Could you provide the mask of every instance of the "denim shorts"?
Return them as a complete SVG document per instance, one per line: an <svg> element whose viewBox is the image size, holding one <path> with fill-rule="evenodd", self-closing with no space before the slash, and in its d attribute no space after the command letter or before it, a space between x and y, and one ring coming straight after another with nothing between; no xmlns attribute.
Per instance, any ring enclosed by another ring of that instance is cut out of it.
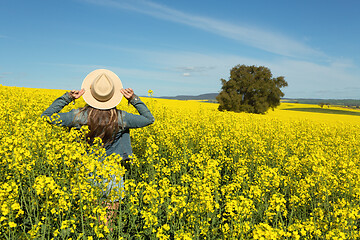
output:
<svg viewBox="0 0 360 240"><path fill-rule="evenodd" d="M109 175L108 179L103 177L104 176L95 175L101 179L99 180L98 180L94 177L90 179L91 185L95 187L99 187L102 189L99 198L103 200L108 200L109 196L111 192L116 191L116 192L112 194L116 197L110 202L114 201L114 202L118 201L123 198L122 196L124 192L124 181L122 177L118 183L115 175ZM94 172L89 174L90 177L94 176ZM106 189L105 187L106 184Z"/></svg>

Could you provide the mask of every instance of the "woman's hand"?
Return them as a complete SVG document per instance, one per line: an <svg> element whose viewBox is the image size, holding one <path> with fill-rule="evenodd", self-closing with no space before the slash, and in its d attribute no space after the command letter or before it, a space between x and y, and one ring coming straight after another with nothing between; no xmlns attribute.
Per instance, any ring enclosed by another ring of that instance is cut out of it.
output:
<svg viewBox="0 0 360 240"><path fill-rule="evenodd" d="M85 90L83 89L79 90L73 90L69 92L69 96L73 99L77 99L81 97L85 92Z"/></svg>
<svg viewBox="0 0 360 240"><path fill-rule="evenodd" d="M120 89L120 91L127 100L129 101L134 97L134 93L133 89L129 88L123 89L124 88Z"/></svg>

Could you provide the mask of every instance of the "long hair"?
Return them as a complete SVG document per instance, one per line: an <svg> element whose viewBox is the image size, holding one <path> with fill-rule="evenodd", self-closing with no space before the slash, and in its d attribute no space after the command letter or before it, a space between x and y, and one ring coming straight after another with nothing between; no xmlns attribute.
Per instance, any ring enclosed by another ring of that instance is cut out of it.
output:
<svg viewBox="0 0 360 240"><path fill-rule="evenodd" d="M90 130L86 137L89 144L92 144L95 138L98 137L102 139L102 142L105 146L113 142L116 133L119 129L118 119L118 115L117 111L115 107L110 109L104 110L97 109L87 105L79 111L81 112L86 111L88 115L87 118L87 124Z"/></svg>

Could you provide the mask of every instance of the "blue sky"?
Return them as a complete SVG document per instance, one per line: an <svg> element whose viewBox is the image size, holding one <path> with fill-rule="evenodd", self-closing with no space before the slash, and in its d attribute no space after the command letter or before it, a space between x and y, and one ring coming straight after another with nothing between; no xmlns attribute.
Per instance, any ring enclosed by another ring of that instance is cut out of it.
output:
<svg viewBox="0 0 360 240"><path fill-rule="evenodd" d="M12 86L57 89L78 89L87 74L96 68L106 68L115 72L123 82L124 87L131 87L140 95L146 95L149 89L154 90L154 96L194 95L221 91L221 78L228 79L231 68L239 64L262 66L269 67L274 77L283 76L290 86L283 88L286 98L360 98L360 1L352 0L343 1L325 0L280 1L200 0L167 1L163 0L127 0L1 0L0 5L0 83L6 86Z"/></svg>

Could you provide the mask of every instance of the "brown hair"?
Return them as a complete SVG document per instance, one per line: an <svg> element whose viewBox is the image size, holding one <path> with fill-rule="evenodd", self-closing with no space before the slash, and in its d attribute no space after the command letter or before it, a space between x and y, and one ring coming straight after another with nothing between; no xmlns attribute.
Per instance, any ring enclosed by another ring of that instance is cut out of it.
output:
<svg viewBox="0 0 360 240"><path fill-rule="evenodd" d="M97 109L88 105L83 108L79 111L82 112L84 111L88 113L87 120L87 124L90 131L87 135L87 142L92 144L95 138L97 137L101 138L104 145L111 144L114 139L116 133L119 129L118 118L118 113L115 107L110 109L104 110Z"/></svg>

